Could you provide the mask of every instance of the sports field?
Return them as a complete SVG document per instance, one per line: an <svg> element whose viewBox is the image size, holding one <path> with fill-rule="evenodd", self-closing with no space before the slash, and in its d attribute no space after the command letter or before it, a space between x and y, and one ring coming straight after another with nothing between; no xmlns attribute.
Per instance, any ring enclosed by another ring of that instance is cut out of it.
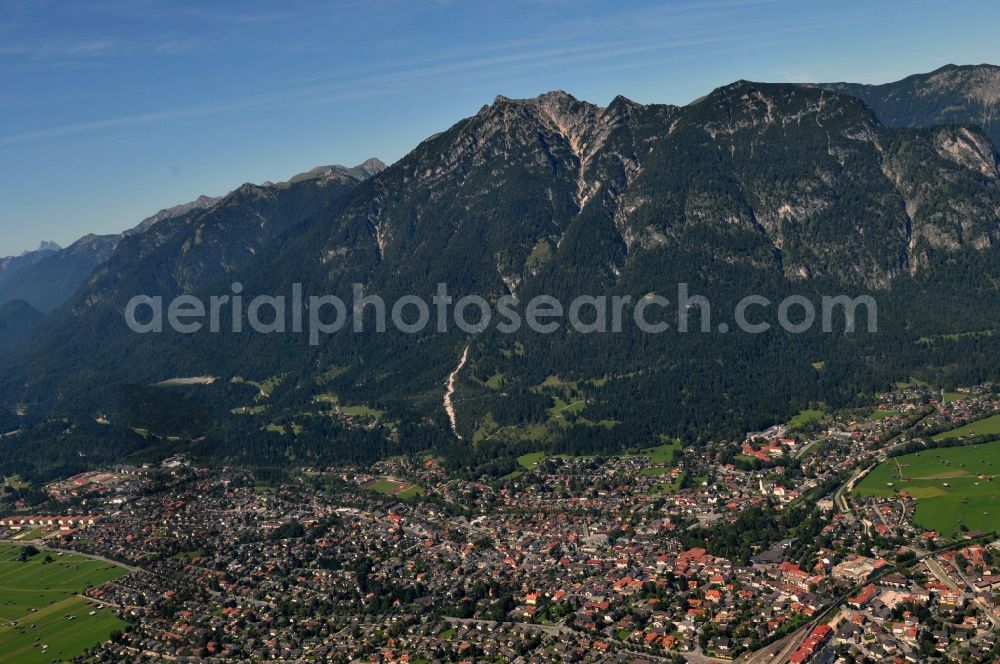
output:
<svg viewBox="0 0 1000 664"><path fill-rule="evenodd" d="M125 624L110 610L79 596L87 587L100 585L125 574L125 569L73 555L42 552L22 563L17 559L22 547L8 544L0 544L0 663L13 662L28 664L70 660L87 648L106 640L113 631L122 629ZM47 555L51 557L51 562L44 562Z"/></svg>
<svg viewBox="0 0 1000 664"><path fill-rule="evenodd" d="M1000 531L1000 452L1000 441L980 445L933 449L888 459L870 472L855 489L858 494L872 496L889 496L905 492L918 501L914 519L917 524L950 537L955 536L963 525L970 530Z"/></svg>
<svg viewBox="0 0 1000 664"><path fill-rule="evenodd" d="M423 495L425 492L422 487L404 482L387 479L373 481L364 486L366 488L381 494L406 500L410 499Z"/></svg>

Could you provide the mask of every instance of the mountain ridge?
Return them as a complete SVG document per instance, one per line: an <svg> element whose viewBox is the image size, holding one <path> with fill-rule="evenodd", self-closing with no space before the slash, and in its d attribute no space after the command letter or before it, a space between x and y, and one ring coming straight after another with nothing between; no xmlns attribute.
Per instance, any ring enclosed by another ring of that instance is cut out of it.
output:
<svg viewBox="0 0 1000 664"><path fill-rule="evenodd" d="M821 87L736 81L685 107L636 103L618 95L605 108L557 91L519 100L502 97L427 139L390 167L363 178L323 166L284 183L241 186L211 207L155 224L146 233L125 239L4 376L4 392L33 417L98 408L117 423L142 419L122 392L185 374L275 383L268 418L311 412L320 396L376 406L403 427L395 440L450 440L452 423L441 405L444 381L468 348L468 361L456 381L454 431L471 441L492 425L514 432L496 443L520 444L517 431L544 422L551 398L541 386L553 375L586 387L587 419L567 428L549 427L546 440L557 449L571 437L599 449L615 449L636 436L677 435L688 439L735 434L737 427L766 425L818 398L842 404L907 375L960 376L990 370L981 347L963 348L963 362L949 365L917 339L955 332L955 322L928 305L928 299L963 283L964 291L949 295L948 304L977 303L959 319L963 328L992 329L1000 312L994 277L1000 277L1000 187L995 148L981 129L971 126L891 127L859 98ZM717 336L518 335L515 342L496 334L344 335L312 347L293 335L134 335L124 328L121 311L134 294L224 294L236 280L247 295L289 293L293 283L349 300L354 282L390 301L407 294L428 294L445 282L455 297L552 294L565 302L580 294L670 293L682 281L726 311L746 292L768 293L775 302L790 294L875 293L885 301L883 335ZM255 417L239 416L233 390L214 392L215 448L239 461L238 438L276 445ZM502 391L487 385L497 374L504 377Z"/></svg>
<svg viewBox="0 0 1000 664"><path fill-rule="evenodd" d="M976 124L982 128L995 146L1000 145L1000 66L985 63L978 65L959 65L949 64L927 73L911 75L898 81L882 84L824 83L819 86L853 95L865 101L888 126L924 127L945 124Z"/></svg>
<svg viewBox="0 0 1000 664"><path fill-rule="evenodd" d="M25 300L44 313L49 313L62 306L96 269L111 257L120 243L147 234L158 225L212 209L230 199L233 192L216 197L202 195L190 202L163 209L120 234L99 236L87 234L65 249L60 249L53 243L43 243L39 250L29 255L0 261L0 304L15 300ZM356 167L330 166L322 167L294 176L286 183L255 185L248 183L237 189L245 192L270 186L281 187L311 180L326 181L339 177L361 180L384 170L385 166L379 159L371 158ZM17 268L5 272L8 262Z"/></svg>

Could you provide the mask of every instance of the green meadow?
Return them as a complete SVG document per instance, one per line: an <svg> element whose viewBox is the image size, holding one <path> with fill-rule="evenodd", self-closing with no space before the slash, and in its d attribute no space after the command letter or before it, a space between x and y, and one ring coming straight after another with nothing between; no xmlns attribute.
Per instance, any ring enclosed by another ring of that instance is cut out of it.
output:
<svg viewBox="0 0 1000 664"><path fill-rule="evenodd" d="M823 411L814 409L806 409L801 411L791 419L788 423L789 428L794 429L800 428L823 417L825 413Z"/></svg>
<svg viewBox="0 0 1000 664"><path fill-rule="evenodd" d="M523 468L527 470L533 470L546 456L544 452L532 452L521 455L517 459L518 464Z"/></svg>
<svg viewBox="0 0 1000 664"><path fill-rule="evenodd" d="M968 436L975 436L996 434L1000 434L1000 415L994 415L994 416L971 422L961 427L935 435L933 439L937 441L952 438L958 438Z"/></svg>
<svg viewBox="0 0 1000 664"><path fill-rule="evenodd" d="M115 616L114 612L80 596L88 587L101 585L125 575L126 571L120 567L70 554L59 555L42 551L25 562L17 560L22 547L16 545L0 544L0 657L0 663L13 662L28 664L70 660L85 650L109 638L111 633L124 627L124 622ZM51 556L51 562L44 563L46 556Z"/></svg>
<svg viewBox="0 0 1000 664"><path fill-rule="evenodd" d="M664 474L671 464L675 452L682 448L679 439L652 447L642 449L637 452L627 452L622 454L623 457L648 457L650 462L649 466L639 472L643 475L649 477L658 477ZM524 454L517 458L520 469L506 476L511 479L517 478L526 471L534 470L548 455L544 452L537 451ZM571 458L565 455L554 455L563 458Z"/></svg>
<svg viewBox="0 0 1000 664"><path fill-rule="evenodd" d="M854 490L860 495L888 497L904 491L918 501L914 519L919 526L938 531L942 535L953 537L965 526L968 530L1000 531L1000 480L996 476L1000 470L1000 441L990 443L958 447L930 449L895 458L889 458L870 472Z"/></svg>

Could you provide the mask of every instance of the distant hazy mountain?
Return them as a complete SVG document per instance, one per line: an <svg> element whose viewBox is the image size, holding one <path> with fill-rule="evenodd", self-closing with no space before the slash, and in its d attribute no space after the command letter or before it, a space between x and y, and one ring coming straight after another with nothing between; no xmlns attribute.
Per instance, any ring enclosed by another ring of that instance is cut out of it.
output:
<svg viewBox="0 0 1000 664"><path fill-rule="evenodd" d="M120 235L86 236L63 251L53 243L44 243L37 251L0 261L0 304L20 299L47 314L65 303L97 267L109 259L122 240L133 239L143 252L172 235L177 225L165 230L159 228L145 240L136 240L155 227L177 220L182 227L194 216L221 204L228 206L219 216L227 216L240 197L231 195L220 197L202 196L191 202L161 210ZM354 168L339 166L323 166L293 177L286 183L255 188L252 184L241 187L243 194L253 191L283 191L294 185L310 182L324 190L344 186L351 187L386 168L378 159L370 159ZM254 229L248 226L258 225L256 221L249 222L246 231L257 238L245 237L224 222L214 229L203 226L197 238L187 238L196 245L210 238L227 243L229 252L244 251L253 256L258 244L284 226L273 221L267 228ZM232 253L218 256L221 263L234 260ZM307 213L305 209L292 215Z"/></svg>
<svg viewBox="0 0 1000 664"><path fill-rule="evenodd" d="M869 85L850 83L829 83L822 86L858 97L871 107L882 122L893 127L914 127L947 124L974 124L982 127L995 145L1000 145L1000 66L984 64L965 66L948 65L929 73L913 75L896 82L879 85Z"/></svg>
<svg viewBox="0 0 1000 664"><path fill-rule="evenodd" d="M211 207L224 198L222 197L211 197L202 195L193 201L188 203L170 207L162 210L151 216L145 219L133 228L124 232L123 235L128 236L143 233L155 224L168 219L174 218L195 210L202 210Z"/></svg>
<svg viewBox="0 0 1000 664"><path fill-rule="evenodd" d="M49 252L40 260L19 270L8 278L0 280L0 304L22 299L40 312L49 313L62 305L80 286L96 267L108 259L121 239L118 235L99 236L87 235L64 250Z"/></svg>
<svg viewBox="0 0 1000 664"><path fill-rule="evenodd" d="M194 201L162 210L142 221L135 227L119 235L87 235L64 250L52 242L43 242L37 251L26 253L18 257L0 259L0 305L16 300L23 300L39 311L49 313L63 304L80 286L96 267L108 259L122 238L143 233L156 224L196 210L201 210L212 206L222 198L202 196Z"/></svg>
<svg viewBox="0 0 1000 664"><path fill-rule="evenodd" d="M385 164L376 158L370 158L361 164L350 168L338 165L326 166L320 166L292 177L288 182L295 183L306 180L329 177L335 174L340 174L348 176L360 181L377 175L387 168Z"/></svg>
<svg viewBox="0 0 1000 664"><path fill-rule="evenodd" d="M368 178L373 159L368 161L368 167L321 167L278 184L244 184L207 209L193 209L149 226L145 232L126 236L109 260L98 268L88 281L87 288L71 303L74 309L88 308L125 283L149 293L167 294L193 289L220 275L234 273L251 261L271 242L290 229L320 214Z"/></svg>
<svg viewBox="0 0 1000 664"><path fill-rule="evenodd" d="M31 251L27 251L17 256L0 258L0 283L16 274L20 271L34 265L45 258L54 254L62 249L55 242L43 241L37 250Z"/></svg>
<svg viewBox="0 0 1000 664"><path fill-rule="evenodd" d="M16 350L29 339L31 334L43 319L44 315L22 300L16 300L0 305L0 356Z"/></svg>

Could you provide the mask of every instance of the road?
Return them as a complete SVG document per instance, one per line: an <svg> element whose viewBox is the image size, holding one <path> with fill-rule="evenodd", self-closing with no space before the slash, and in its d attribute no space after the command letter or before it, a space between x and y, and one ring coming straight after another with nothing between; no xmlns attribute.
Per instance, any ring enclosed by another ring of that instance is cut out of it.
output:
<svg viewBox="0 0 1000 664"><path fill-rule="evenodd" d="M834 504L846 514L853 518L849 503L846 498L846 494L853 491L855 484L874 468L887 459L889 454L896 448L906 445L909 441L904 441L892 443L927 417L931 412L927 412L921 417L900 430L891 438L887 442L886 446L874 452L867 460L874 460L870 464L855 473L834 492ZM869 531L871 523L864 523L866 535Z"/></svg>
<svg viewBox="0 0 1000 664"><path fill-rule="evenodd" d="M972 601L987 617L993 624L995 630L1000 630L1000 616L994 611L982 600L976 597L975 589L972 583L959 570L955 570L961 582L956 581L946 567L933 558L928 558L924 561L935 577L950 588L961 592L963 597Z"/></svg>
<svg viewBox="0 0 1000 664"><path fill-rule="evenodd" d="M582 633L564 625L541 625L530 623L499 623L494 621L445 617L444 620L451 625L479 626L492 629L502 626L508 629L518 629L526 632L543 633L551 636L570 635L580 636ZM628 654L648 662L668 662L671 660L650 653L628 648L625 644L613 643L613 653L618 654ZM680 653L690 664L710 664L719 660L707 657L698 652Z"/></svg>
<svg viewBox="0 0 1000 664"><path fill-rule="evenodd" d="M921 561L932 561L933 557L942 553L978 543L983 543L983 538L950 544L934 551L915 550L916 557L901 565L891 566L862 583L857 584L825 607L817 614L817 618L796 632L762 649L755 652L740 664L783 664L818 624L825 621L834 611L838 611L848 598L856 594L866 585L877 583L881 578L906 567L912 566ZM992 622L995 617L978 602L977 603L985 612ZM1000 624L994 620L994 625Z"/></svg>

